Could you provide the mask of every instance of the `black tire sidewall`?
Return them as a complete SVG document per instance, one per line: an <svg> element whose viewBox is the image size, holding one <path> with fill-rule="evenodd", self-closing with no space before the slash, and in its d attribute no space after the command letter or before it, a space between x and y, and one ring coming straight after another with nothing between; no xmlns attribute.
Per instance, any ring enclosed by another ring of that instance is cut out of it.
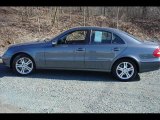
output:
<svg viewBox="0 0 160 120"><path fill-rule="evenodd" d="M35 64L32 58L27 55L23 54L19 54L21 55L17 55L14 59L12 63L12 67L14 72L18 75L22 76L26 76L32 73L33 73L33 72L35 69ZM16 65L15 67L17 60L18 60L23 57L24 57L25 57L30 59L33 63L33 68L31 72L27 74L23 74L19 73L16 69Z"/></svg>
<svg viewBox="0 0 160 120"><path fill-rule="evenodd" d="M119 80L125 82L130 81L135 79L138 74L137 67L135 63L131 60L127 59L123 59L118 61L113 65L112 69L112 73L113 77L114 77ZM134 72L131 78L127 79L123 79L119 78L119 77L116 72L116 69L119 64L123 62L129 62L131 65L132 63L132 65L134 68Z"/></svg>

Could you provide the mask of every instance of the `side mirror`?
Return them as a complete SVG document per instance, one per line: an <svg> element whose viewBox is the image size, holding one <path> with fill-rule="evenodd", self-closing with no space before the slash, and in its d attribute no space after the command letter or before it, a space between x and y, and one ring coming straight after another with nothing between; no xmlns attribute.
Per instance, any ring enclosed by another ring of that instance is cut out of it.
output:
<svg viewBox="0 0 160 120"><path fill-rule="evenodd" d="M57 45L57 41L52 41L52 46L56 46Z"/></svg>

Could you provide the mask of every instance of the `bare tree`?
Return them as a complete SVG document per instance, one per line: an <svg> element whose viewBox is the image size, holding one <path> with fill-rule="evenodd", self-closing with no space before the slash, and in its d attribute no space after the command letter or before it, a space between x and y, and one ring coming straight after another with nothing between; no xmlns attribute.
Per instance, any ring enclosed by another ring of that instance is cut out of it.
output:
<svg viewBox="0 0 160 120"><path fill-rule="evenodd" d="M52 25L54 25L56 21L57 13L58 8L56 6L55 9L55 13L52 20Z"/></svg>
<svg viewBox="0 0 160 120"><path fill-rule="evenodd" d="M119 7L117 7L117 30L119 26L119 21L118 23L119 19Z"/></svg>
<svg viewBox="0 0 160 120"><path fill-rule="evenodd" d="M103 7L100 7L100 15L103 15Z"/></svg>
<svg viewBox="0 0 160 120"><path fill-rule="evenodd" d="M142 19L145 19L147 16L147 7L143 7L142 10Z"/></svg>
<svg viewBox="0 0 160 120"><path fill-rule="evenodd" d="M103 10L103 14L105 17L106 13L105 10L106 12L106 8L104 6Z"/></svg>
<svg viewBox="0 0 160 120"><path fill-rule="evenodd" d="M85 8L84 6L83 12L84 24L85 27L86 23L85 18L86 20L85 13Z"/></svg>
<svg viewBox="0 0 160 120"><path fill-rule="evenodd" d="M38 26L38 30L40 33L41 29L41 25L39 17L37 17Z"/></svg>
<svg viewBox="0 0 160 120"><path fill-rule="evenodd" d="M80 7L80 12L82 12L82 7Z"/></svg>
<svg viewBox="0 0 160 120"><path fill-rule="evenodd" d="M70 20L71 22L71 13L72 15L71 6L69 9L69 14Z"/></svg>
<svg viewBox="0 0 160 120"><path fill-rule="evenodd" d="M64 13L63 8L61 7L59 7L59 13L63 15Z"/></svg>
<svg viewBox="0 0 160 120"><path fill-rule="evenodd" d="M89 7L86 7L86 12L87 10L86 14L87 12L87 20L89 20L90 13L89 12Z"/></svg>

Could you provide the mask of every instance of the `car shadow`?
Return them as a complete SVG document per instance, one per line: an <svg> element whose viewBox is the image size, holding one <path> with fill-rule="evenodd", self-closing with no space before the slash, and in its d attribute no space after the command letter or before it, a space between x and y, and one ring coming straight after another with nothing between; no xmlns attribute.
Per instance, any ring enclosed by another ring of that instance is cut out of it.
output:
<svg viewBox="0 0 160 120"><path fill-rule="evenodd" d="M31 78L37 78L51 80L71 80L88 81L95 81L99 82L97 81L110 82L121 82L113 78L111 74L109 73L103 72L87 71L68 70L37 70L33 73L29 75L25 76L17 76L10 68L3 66L5 65L0 64L0 78L7 77L13 77L14 80L14 77ZM139 74L136 79L129 82L138 81L140 80Z"/></svg>

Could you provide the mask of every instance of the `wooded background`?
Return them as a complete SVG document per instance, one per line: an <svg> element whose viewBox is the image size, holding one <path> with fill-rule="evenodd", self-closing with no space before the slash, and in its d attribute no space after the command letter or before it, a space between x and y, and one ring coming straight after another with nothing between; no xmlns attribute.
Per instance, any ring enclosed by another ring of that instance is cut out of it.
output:
<svg viewBox="0 0 160 120"><path fill-rule="evenodd" d="M80 7L65 7L57 6L55 7L0 7L0 51L2 51L11 44L29 41L33 41L38 39L51 38L63 31L68 29L72 27L81 26L94 26L111 27L120 29L125 31L142 39L150 40L153 39L160 41L160 7L106 7L108 6L100 7L90 7L84 6Z"/></svg>

